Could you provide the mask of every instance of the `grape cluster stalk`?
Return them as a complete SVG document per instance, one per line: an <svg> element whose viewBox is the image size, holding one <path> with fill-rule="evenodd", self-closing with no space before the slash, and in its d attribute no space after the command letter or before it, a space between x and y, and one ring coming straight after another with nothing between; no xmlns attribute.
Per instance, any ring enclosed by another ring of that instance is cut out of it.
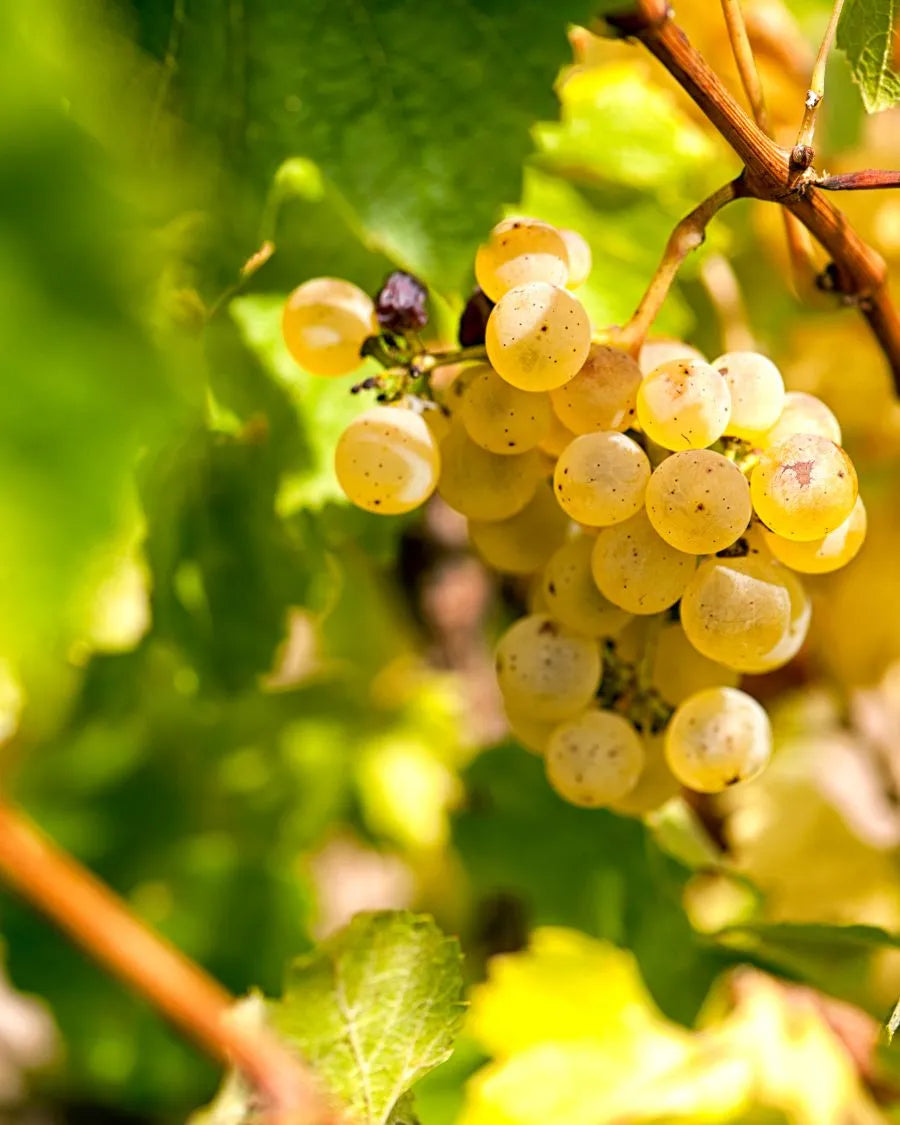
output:
<svg viewBox="0 0 900 1125"><path fill-rule="evenodd" d="M474 265L478 290L462 319L466 340L485 344L447 358L469 358L441 396L422 375L441 362L441 353L412 356L422 323L424 292L409 300L410 282L389 278L375 302L348 281L319 277L298 287L285 304L283 326L286 346L306 372L326 377L352 374L364 354L407 361L362 385L378 389L381 402L361 412L340 436L335 451L336 477L350 502L381 515L409 513L436 494L467 519L470 544L489 568L522 582L526 612L505 631L496 648L496 674L511 730L526 749L543 756L549 783L564 800L639 816L659 808L682 788L710 794L757 776L772 754L772 731L764 707L737 686L742 675L773 671L796 657L811 625L811 603L801 577L834 571L854 559L866 534L866 516L853 464L841 446L840 423L814 395L787 391L773 360L753 351L730 352L709 360L684 342L659 339L636 343L625 329L593 327L576 290L590 272L590 249L578 234L521 216L498 223L478 250ZM473 309L481 310L483 334L473 333Z"/></svg>

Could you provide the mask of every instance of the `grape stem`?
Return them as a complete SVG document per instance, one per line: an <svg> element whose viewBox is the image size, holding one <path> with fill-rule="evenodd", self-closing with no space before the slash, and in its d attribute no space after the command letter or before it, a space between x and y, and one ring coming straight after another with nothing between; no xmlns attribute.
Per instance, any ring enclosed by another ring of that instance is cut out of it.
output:
<svg viewBox="0 0 900 1125"><path fill-rule="evenodd" d="M740 0L722 0L722 7L729 39L741 82L748 99L754 119L761 130L771 137L772 134L762 84L748 33Z"/></svg>
<svg viewBox="0 0 900 1125"><path fill-rule="evenodd" d="M812 149L818 112L825 95L825 78L828 57L833 46L843 6L844 0L834 0L831 16L816 58L805 100L804 114L792 157L796 154L799 159L794 161L802 167L808 166L812 161L812 155L800 150Z"/></svg>
<svg viewBox="0 0 900 1125"><path fill-rule="evenodd" d="M763 87L746 22L741 0L721 0L728 35L739 76L757 126L771 139L774 135L766 105ZM809 234L796 217L784 208L782 212L794 286L797 293L809 297L812 293L818 271Z"/></svg>
<svg viewBox="0 0 900 1125"><path fill-rule="evenodd" d="M476 345L443 352L425 352L414 357L410 365L412 373L418 376L427 374L439 367L469 362L483 362L487 360L487 354L484 346Z"/></svg>
<svg viewBox="0 0 900 1125"><path fill-rule="evenodd" d="M265 265L275 252L275 244L267 239L244 263L240 269L238 279L228 286L219 295L208 308L206 314L206 322L210 321L235 297L239 295L256 273Z"/></svg>
<svg viewBox="0 0 900 1125"><path fill-rule="evenodd" d="M669 71L734 151L745 167L742 175L744 195L782 205L804 225L833 259L828 271L832 289L845 304L856 307L866 319L890 365L896 389L900 392L900 319L888 292L886 264L880 255L860 238L849 222L816 185L817 176L811 166L799 172L789 152L764 133L736 101L672 18L668 0L634 0L617 14L605 15L605 24L624 36L637 40Z"/></svg>
<svg viewBox="0 0 900 1125"><path fill-rule="evenodd" d="M200 968L135 917L120 898L49 840L19 810L0 801L0 878L56 923L98 961L194 1039L197 1044L224 1065L237 1067L258 1089L267 1125L337 1125L342 1121L321 1090L312 1072L270 1032L244 1029L231 1015L235 999Z"/></svg>
<svg viewBox="0 0 900 1125"><path fill-rule="evenodd" d="M618 335L618 345L637 355L666 298L679 269L686 257L703 243L707 225L716 213L729 203L743 196L746 192L742 175L716 190L679 222L670 235L660 263L635 312Z"/></svg>

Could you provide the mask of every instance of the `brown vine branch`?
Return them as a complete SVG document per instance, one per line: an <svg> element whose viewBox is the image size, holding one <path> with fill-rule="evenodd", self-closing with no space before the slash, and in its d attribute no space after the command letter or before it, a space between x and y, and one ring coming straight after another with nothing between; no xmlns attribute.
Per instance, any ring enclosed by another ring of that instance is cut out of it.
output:
<svg viewBox="0 0 900 1125"><path fill-rule="evenodd" d="M851 173L819 176L813 181L816 187L830 191L855 190L876 190L900 187L900 171L890 170L867 169Z"/></svg>
<svg viewBox="0 0 900 1125"><path fill-rule="evenodd" d="M230 1017L235 999L204 971L134 917L113 892L50 841L19 811L0 801L0 877L30 903L44 913L103 965L156 1007L223 1065L236 1067L256 1086L267 1114L267 1125L338 1125L339 1118L322 1093L311 1070L268 1032L247 1030Z"/></svg>
<svg viewBox="0 0 900 1125"><path fill-rule="evenodd" d="M814 180L791 168L790 154L770 139L747 115L672 18L667 0L639 0L621 15L606 15L606 23L625 35L638 39L676 79L739 157L745 167L743 178L745 194L781 205L798 218L832 258L835 290L864 314L890 365L896 389L900 392L900 320L888 293L886 265L880 255L863 241L846 219L814 184Z"/></svg>
<svg viewBox="0 0 900 1125"><path fill-rule="evenodd" d="M724 185L704 200L678 223L670 235L660 263L635 312L619 334L617 343L622 347L637 354L661 308L682 263L689 254L703 244L707 224L721 208L745 194L742 176Z"/></svg>

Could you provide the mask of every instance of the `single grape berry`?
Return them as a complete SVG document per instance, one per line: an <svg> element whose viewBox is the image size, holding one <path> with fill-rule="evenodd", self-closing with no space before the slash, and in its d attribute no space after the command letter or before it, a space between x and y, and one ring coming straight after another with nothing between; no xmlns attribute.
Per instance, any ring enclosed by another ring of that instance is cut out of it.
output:
<svg viewBox="0 0 900 1125"><path fill-rule="evenodd" d="M742 691L727 687L712 687L692 695L679 706L668 728L665 743L665 754L672 773L688 788L701 792L716 793L758 774L768 762L772 748L772 734L768 716L759 703Z"/></svg>
<svg viewBox="0 0 900 1125"><path fill-rule="evenodd" d="M393 271L385 280L375 299L375 312L379 326L384 330L401 334L422 329L428 322L427 303L427 288L413 275L404 271Z"/></svg>
<svg viewBox="0 0 900 1125"><path fill-rule="evenodd" d="M494 304L480 288L476 288L468 300L460 318L458 329L458 341L461 347L476 347L484 344L487 322Z"/></svg>
<svg viewBox="0 0 900 1125"><path fill-rule="evenodd" d="M606 711L591 709L560 724L549 738L545 752L545 764L548 780L559 795L572 804L587 808L608 805L623 798L635 788L644 765L644 750L640 738L629 722L620 715Z"/></svg>

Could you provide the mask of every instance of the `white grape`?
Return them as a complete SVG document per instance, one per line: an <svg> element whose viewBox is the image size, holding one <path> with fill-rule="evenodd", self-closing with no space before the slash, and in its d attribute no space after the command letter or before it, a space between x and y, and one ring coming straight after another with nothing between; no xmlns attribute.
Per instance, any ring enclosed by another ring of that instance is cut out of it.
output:
<svg viewBox="0 0 900 1125"><path fill-rule="evenodd" d="M602 669L599 648L595 641L565 628L547 615L532 614L518 620L503 635L497 645L495 662L499 686L509 709L531 718L546 720L563 719L587 705L594 696L600 684Z"/></svg>
<svg viewBox="0 0 900 1125"><path fill-rule="evenodd" d="M725 378L714 368L701 360L671 360L658 367L645 377L637 392L637 416L641 427L652 440L670 450L699 449L710 445L725 433L731 414L731 397Z"/></svg>
<svg viewBox="0 0 900 1125"><path fill-rule="evenodd" d="M746 529L752 514L750 487L745 477L735 464L722 455L711 450L688 450L673 454L661 462L654 471L647 486L645 500L648 518L659 535L678 550L694 554L713 554L731 545Z"/></svg>
<svg viewBox="0 0 900 1125"><path fill-rule="evenodd" d="M549 783L565 800L582 807L606 806L622 798L636 787L644 762L644 753L641 741L631 724L620 715L607 711L591 709L559 725L551 736L545 750L545 764Z"/></svg>
<svg viewBox="0 0 900 1125"><path fill-rule="evenodd" d="M421 505L432 493L437 485L441 463L438 443L420 414L400 407L376 406L354 419L339 437L335 450L335 471L342 490L354 504L366 510L382 514L397 514L407 512Z"/></svg>
<svg viewBox="0 0 900 1125"><path fill-rule="evenodd" d="M673 774L688 788L702 792L716 793L755 776L767 765L772 750L772 734L768 716L760 704L744 692L728 687L713 687L691 696L678 707L667 728L665 743L666 757Z"/></svg>
<svg viewBox="0 0 900 1125"><path fill-rule="evenodd" d="M283 309L282 330L284 341L294 360L310 374L328 377L343 376L356 370L361 364L360 349L366 337L379 332L373 302L369 296L349 281L326 277L308 280L290 294Z"/></svg>
<svg viewBox="0 0 900 1125"><path fill-rule="evenodd" d="M578 372L587 357L591 341L590 321L581 303L568 290L543 282L537 281L511 289L497 302L488 319L485 343L490 362L499 375L514 386L527 391L551 390L564 384Z"/></svg>

